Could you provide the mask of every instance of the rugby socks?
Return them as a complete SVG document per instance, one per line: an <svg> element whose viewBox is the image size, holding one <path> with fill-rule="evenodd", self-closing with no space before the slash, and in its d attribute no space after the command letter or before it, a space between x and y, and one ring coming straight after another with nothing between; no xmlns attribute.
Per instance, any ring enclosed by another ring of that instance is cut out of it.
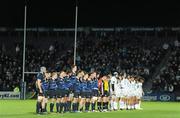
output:
<svg viewBox="0 0 180 118"><path fill-rule="evenodd" d="M102 109L101 106L101 102L97 102L97 106L99 111L103 110Z"/></svg>
<svg viewBox="0 0 180 118"><path fill-rule="evenodd" d="M105 102L105 109L109 110L108 109L108 102Z"/></svg>
<svg viewBox="0 0 180 118"><path fill-rule="evenodd" d="M111 110L115 109L114 108L114 101L111 100L110 102Z"/></svg>
<svg viewBox="0 0 180 118"><path fill-rule="evenodd" d="M114 101L113 105L114 103L114 110L117 110L118 108L118 106L116 105L118 105L116 101Z"/></svg>
<svg viewBox="0 0 180 118"><path fill-rule="evenodd" d="M67 111L69 111L70 113L71 109L71 101L67 101Z"/></svg>
<svg viewBox="0 0 180 118"><path fill-rule="evenodd" d="M107 109L106 108L105 106L106 104L107 103L103 102L103 110Z"/></svg>
<svg viewBox="0 0 180 118"><path fill-rule="evenodd" d="M54 104L55 103L50 103L50 112L53 112Z"/></svg>
<svg viewBox="0 0 180 118"><path fill-rule="evenodd" d="M56 112L58 113L59 112L60 104L58 103L56 103Z"/></svg>
<svg viewBox="0 0 180 118"><path fill-rule="evenodd" d="M83 107L79 109L81 110L80 111L82 112L83 111Z"/></svg>
<svg viewBox="0 0 180 118"><path fill-rule="evenodd" d="M76 110L76 104L78 103L72 103L72 111L75 112Z"/></svg>
<svg viewBox="0 0 180 118"><path fill-rule="evenodd" d="M45 103L45 112L47 112L47 103Z"/></svg>
<svg viewBox="0 0 180 118"><path fill-rule="evenodd" d="M124 103L121 99L119 102L119 107L121 110L124 109Z"/></svg>
<svg viewBox="0 0 180 118"><path fill-rule="evenodd" d="M127 109L130 110L131 108L131 106L129 105L127 105Z"/></svg>
<svg viewBox="0 0 180 118"><path fill-rule="evenodd" d="M95 103L91 103L91 108L93 112L95 109Z"/></svg>
<svg viewBox="0 0 180 118"><path fill-rule="evenodd" d="M41 109L41 102L37 102L36 105L36 113L40 113Z"/></svg>
<svg viewBox="0 0 180 118"><path fill-rule="evenodd" d="M86 102L85 105L85 110L88 111L89 111L90 102Z"/></svg>
<svg viewBox="0 0 180 118"><path fill-rule="evenodd" d="M42 109L42 113L45 112L45 109Z"/></svg>
<svg viewBox="0 0 180 118"><path fill-rule="evenodd" d="M79 101L76 105L76 111L80 110L79 109Z"/></svg>
<svg viewBox="0 0 180 118"><path fill-rule="evenodd" d="M63 107L63 103L60 102L59 105L60 106L59 113L62 113Z"/></svg>
<svg viewBox="0 0 180 118"><path fill-rule="evenodd" d="M64 107L64 113L68 111L68 105L66 101L63 105Z"/></svg>

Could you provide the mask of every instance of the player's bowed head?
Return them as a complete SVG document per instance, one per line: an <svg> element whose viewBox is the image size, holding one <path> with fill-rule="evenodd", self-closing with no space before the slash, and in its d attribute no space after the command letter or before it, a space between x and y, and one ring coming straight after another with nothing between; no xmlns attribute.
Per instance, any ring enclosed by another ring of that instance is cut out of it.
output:
<svg viewBox="0 0 180 118"><path fill-rule="evenodd" d="M46 73L47 69L46 71L46 67L42 66L40 69L41 74L42 73Z"/></svg>

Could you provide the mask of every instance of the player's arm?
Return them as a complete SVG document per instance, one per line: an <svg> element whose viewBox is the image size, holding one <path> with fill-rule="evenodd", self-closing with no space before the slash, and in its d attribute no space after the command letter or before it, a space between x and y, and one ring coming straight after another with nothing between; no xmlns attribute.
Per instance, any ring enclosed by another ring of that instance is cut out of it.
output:
<svg viewBox="0 0 180 118"><path fill-rule="evenodd" d="M115 94L115 85L114 78L112 78L110 84L111 82L111 86L112 94Z"/></svg>
<svg viewBox="0 0 180 118"><path fill-rule="evenodd" d="M111 84L112 90L114 93L115 87L114 83Z"/></svg>
<svg viewBox="0 0 180 118"><path fill-rule="evenodd" d="M40 93L42 93L41 82L41 80L39 79L37 79L37 85L39 89Z"/></svg>

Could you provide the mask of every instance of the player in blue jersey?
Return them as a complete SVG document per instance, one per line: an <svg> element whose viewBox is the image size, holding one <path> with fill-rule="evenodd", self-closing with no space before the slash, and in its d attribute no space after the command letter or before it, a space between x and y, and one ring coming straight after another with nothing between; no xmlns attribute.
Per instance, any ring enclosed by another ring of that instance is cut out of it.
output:
<svg viewBox="0 0 180 118"><path fill-rule="evenodd" d="M86 95L87 81L87 80L89 76L88 74L84 74L84 72L82 72L82 78L80 79L81 83L80 81L81 91L81 99L79 103L79 108L81 113L83 110L84 104L85 106ZM82 79L82 80L81 81L81 79Z"/></svg>
<svg viewBox="0 0 180 118"><path fill-rule="evenodd" d="M69 84L70 82L66 72L63 72L63 79L62 77L63 80L61 84L61 98L62 96L61 100L60 109L60 113L65 113L67 110L67 98L69 94ZM63 110L64 108L64 112Z"/></svg>
<svg viewBox="0 0 180 118"><path fill-rule="evenodd" d="M65 84L66 71L65 73L65 71L61 71L59 76L59 80L57 82L58 88L57 92L58 90L57 94L59 102L59 113L63 113L63 107L65 111L65 106L67 93L67 89L68 89Z"/></svg>
<svg viewBox="0 0 180 118"><path fill-rule="evenodd" d="M73 84L72 84L70 76L71 76L71 72L69 71L65 72L67 73L67 75L64 80L66 81L64 81L65 83L65 88L66 86L65 95L65 103L64 106L65 104L64 108L64 112L70 112L71 106L71 100L70 95L72 90Z"/></svg>
<svg viewBox="0 0 180 118"><path fill-rule="evenodd" d="M82 78L82 76L81 72L79 72L76 78L76 83L75 81L73 89L74 97L74 98L72 102L73 102L72 105L72 111L74 112L78 112L79 103L81 91L81 83L80 78Z"/></svg>
<svg viewBox="0 0 180 118"><path fill-rule="evenodd" d="M87 113L89 111L91 96L92 98L92 91L91 86L92 88L92 81L90 75L87 80L87 84L86 93L85 97L86 96L85 110Z"/></svg>
<svg viewBox="0 0 180 118"><path fill-rule="evenodd" d="M45 104L45 112L47 112L47 107L48 97L49 93L48 95L49 91L49 81L51 74L52 73L47 72L44 74L45 76L42 82L42 88L44 97L43 100Z"/></svg>
<svg viewBox="0 0 180 118"><path fill-rule="evenodd" d="M46 72L46 68L45 67L41 67L40 69L40 73L38 73L36 78L37 78L36 82L36 86L38 94L37 102L36 107L36 113L39 113L37 114L45 112L45 105L43 99L44 101L43 97L44 98L42 86L42 82L44 79L44 75Z"/></svg>
<svg viewBox="0 0 180 118"><path fill-rule="evenodd" d="M69 95L67 97L67 112L70 112L71 110L71 104L73 100L73 93L74 85L76 82L76 70L73 68L76 68L76 66L73 66L71 71L68 71L67 74L68 78L66 82L67 82L67 85L69 89Z"/></svg>
<svg viewBox="0 0 180 118"><path fill-rule="evenodd" d="M67 106L66 112L70 112L71 110L71 104L73 100L73 91L74 85L76 82L76 76L77 66L73 65L71 71L67 71L67 77L66 84L69 89L69 93L67 97L67 104L66 102Z"/></svg>
<svg viewBox="0 0 180 118"><path fill-rule="evenodd" d="M95 108L97 100L98 94L98 83L97 76L96 72L94 72L91 74L91 78L92 84L91 85L92 93L91 104L91 108L92 112L95 112Z"/></svg>
<svg viewBox="0 0 180 118"><path fill-rule="evenodd" d="M65 72L63 71L61 71L58 78L56 82L57 84L57 91L56 96L57 94L56 107L56 111L61 113L62 111L62 98L64 97L63 92L63 88L64 82Z"/></svg>
<svg viewBox="0 0 180 118"><path fill-rule="evenodd" d="M57 78L57 74L58 73L54 72L53 71L51 79L49 81L49 98L51 99L50 103L51 101L50 106L50 112L53 112L54 104L56 97L57 83L56 84Z"/></svg>

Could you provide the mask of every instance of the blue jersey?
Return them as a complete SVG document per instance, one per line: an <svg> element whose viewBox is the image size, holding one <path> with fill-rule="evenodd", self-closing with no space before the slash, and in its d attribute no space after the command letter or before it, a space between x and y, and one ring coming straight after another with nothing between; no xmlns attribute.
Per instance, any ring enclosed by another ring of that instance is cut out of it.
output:
<svg viewBox="0 0 180 118"><path fill-rule="evenodd" d="M41 80L41 83L44 79L44 75L42 73L38 73L36 78L37 80Z"/></svg>
<svg viewBox="0 0 180 118"><path fill-rule="evenodd" d="M75 91L76 86L76 82L78 82L77 79L78 78L74 75L73 74L70 78L70 83L71 81L70 88L72 91Z"/></svg>
<svg viewBox="0 0 180 118"><path fill-rule="evenodd" d="M89 87L88 83L89 85L88 81L82 81L81 84L81 88L82 92L90 92L90 88L87 87Z"/></svg>
<svg viewBox="0 0 180 118"><path fill-rule="evenodd" d="M57 86L58 91L59 90L62 90L63 89L64 81L62 78L58 78L56 82Z"/></svg>
<svg viewBox="0 0 180 118"><path fill-rule="evenodd" d="M76 83L77 79L78 78L74 75L73 74L70 78L70 80L72 84Z"/></svg>
<svg viewBox="0 0 180 118"><path fill-rule="evenodd" d="M80 81L76 79L76 83L75 81L74 86L73 88L74 92L81 92L82 88L81 90L81 85Z"/></svg>
<svg viewBox="0 0 180 118"><path fill-rule="evenodd" d="M43 90L44 91L48 91L49 87L49 81L45 80L43 80L41 85Z"/></svg>
<svg viewBox="0 0 180 118"><path fill-rule="evenodd" d="M98 80L94 80L93 79L91 88L94 90L98 90Z"/></svg>
<svg viewBox="0 0 180 118"><path fill-rule="evenodd" d="M56 80L51 79L49 82L49 89L52 90L56 90L57 89L57 85Z"/></svg>
<svg viewBox="0 0 180 118"><path fill-rule="evenodd" d="M90 93L92 90L92 83L93 85L92 81L87 81L87 89Z"/></svg>
<svg viewBox="0 0 180 118"><path fill-rule="evenodd" d="M67 85L67 81L66 83L67 79L66 77L62 79L61 84L61 89L64 90L69 90L69 87Z"/></svg>
<svg viewBox="0 0 180 118"><path fill-rule="evenodd" d="M72 92L73 88L73 83L72 83L70 78L66 77L65 78L65 87L69 89L66 90L71 90Z"/></svg>

